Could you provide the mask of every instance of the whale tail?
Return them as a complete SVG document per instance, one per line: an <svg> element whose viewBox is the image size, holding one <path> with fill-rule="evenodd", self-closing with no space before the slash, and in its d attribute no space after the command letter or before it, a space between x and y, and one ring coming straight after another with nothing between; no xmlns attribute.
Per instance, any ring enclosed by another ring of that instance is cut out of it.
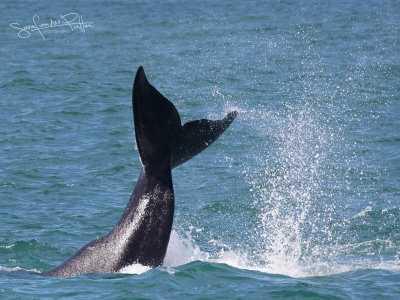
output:
<svg viewBox="0 0 400 300"><path fill-rule="evenodd" d="M179 114L175 106L149 83L144 72L143 67L139 67L135 77L132 98L135 132L136 139L142 163L145 170L154 173L161 169L167 168L174 168L182 164L202 151L217 139L229 126L233 121L237 115L236 111L230 113L224 118L220 120L208 120L204 119L193 121L186 123L182 126Z"/></svg>
<svg viewBox="0 0 400 300"><path fill-rule="evenodd" d="M147 81L143 68L139 67L135 78L132 98L136 140L143 165L143 169L138 179L121 219L108 235L99 238L85 245L59 266L41 274L52 276L63 277L96 272L115 272L126 266L135 263L153 267L157 267L161 265L165 256L170 236L173 221L174 209L174 195L171 169L183 163L202 151L222 134L232 122L236 116L236 112L229 113L223 120L212 121L203 119L186 123L182 126L179 114L174 105L162 95Z"/></svg>

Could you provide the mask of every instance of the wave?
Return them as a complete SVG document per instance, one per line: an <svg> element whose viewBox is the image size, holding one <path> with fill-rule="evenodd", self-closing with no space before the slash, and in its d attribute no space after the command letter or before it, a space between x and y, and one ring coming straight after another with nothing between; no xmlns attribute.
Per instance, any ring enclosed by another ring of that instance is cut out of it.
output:
<svg viewBox="0 0 400 300"><path fill-rule="evenodd" d="M195 228L191 226L190 230L179 233L174 229L171 233L170 241L164 263L159 270L173 274L183 267L191 265L196 262L214 264L218 265L222 264L241 270L255 271L270 275L274 274L296 278L333 275L368 269L375 270L400 271L400 260L398 256L393 259L387 259L371 254L372 249L379 247L394 247L398 249L390 240L376 240L350 244L323 245L315 246L311 256L299 258L289 252L277 252L265 250L263 255L245 248L232 250L228 245L215 241L209 241L219 246L220 250L216 252L209 252L200 249L191 234ZM14 251L18 257L18 252L26 253L28 247L32 242L19 241L9 245L1 246L2 251ZM119 273L126 274L143 274L153 269L139 264L133 264L122 269ZM0 266L0 272L15 273L39 273L42 271L35 268L27 269L18 266L12 267ZM43 248L39 244L35 247Z"/></svg>
<svg viewBox="0 0 400 300"><path fill-rule="evenodd" d="M10 273L23 273L23 274L27 273L32 274L37 274L42 272L36 269L25 269L17 266L15 267L9 267L1 266L0 264L0 274L1 272Z"/></svg>
<svg viewBox="0 0 400 300"><path fill-rule="evenodd" d="M180 236L177 231L172 230L170 242L165 260L161 270L171 273L175 273L183 267L192 265L194 262L217 264L215 265L223 264L237 269L261 272L265 274L274 274L298 278L321 276L327 276L351 272L359 270L375 270L400 271L400 260L385 260L375 259L370 257L350 256L335 257L329 254L331 252L348 252L350 248L361 246L359 245L348 245L317 250L326 253L326 258L314 261L310 260L292 260L288 257L274 260L271 264L272 257L266 261L262 261L243 251L223 250L217 253L210 253L201 251L199 247L191 237L190 231ZM150 267L134 264L121 270L120 273L129 274L142 274L152 269Z"/></svg>

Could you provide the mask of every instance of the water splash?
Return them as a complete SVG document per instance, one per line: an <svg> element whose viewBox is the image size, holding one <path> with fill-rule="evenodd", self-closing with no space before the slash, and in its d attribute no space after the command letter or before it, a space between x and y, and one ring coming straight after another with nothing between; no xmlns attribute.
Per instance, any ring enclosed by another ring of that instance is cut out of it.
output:
<svg viewBox="0 0 400 300"><path fill-rule="evenodd" d="M354 211L369 200L366 191L370 186L360 182L365 181L368 165L361 157L357 156L357 145L344 138L345 125L336 119L340 112L340 106L324 106L317 100L313 102L306 99L301 99L290 104L286 103L273 113L260 105L258 110L251 109L244 113L244 118L257 142L253 148L249 149L244 173L253 199L253 207L258 210L258 224L253 237L254 248L247 252L249 256L247 268L298 277L339 273L361 268L379 268L384 267L396 270L400 268L399 254L388 243L393 237L380 241L378 228L377 234L364 237L352 222L352 218L364 216L375 209L369 205L355 216ZM352 254L353 244L367 243L368 252L357 256ZM389 227L386 221L382 228ZM375 224L377 220L372 220L370 224Z"/></svg>
<svg viewBox="0 0 400 300"><path fill-rule="evenodd" d="M186 231L180 236L176 230L172 230L166 256L164 261L163 266L170 267L174 267L189 263L197 260L208 261L210 257L209 254L202 252L193 239L191 235L191 231Z"/></svg>
<svg viewBox="0 0 400 300"><path fill-rule="evenodd" d="M314 207L315 201L321 189L321 181L323 170L321 166L326 156L330 135L329 130L316 121L310 112L305 110L297 111L289 108L289 114L281 118L275 118L275 131L272 132L276 147L271 155L267 155L261 162L262 169L250 175L248 179L253 186L254 205L260 208L261 225L259 229L261 236L259 243L260 258L272 272L297 276L301 276L305 273L299 265L303 257L303 253L308 251L310 244L309 236L317 229L318 220L311 220L311 211Z"/></svg>

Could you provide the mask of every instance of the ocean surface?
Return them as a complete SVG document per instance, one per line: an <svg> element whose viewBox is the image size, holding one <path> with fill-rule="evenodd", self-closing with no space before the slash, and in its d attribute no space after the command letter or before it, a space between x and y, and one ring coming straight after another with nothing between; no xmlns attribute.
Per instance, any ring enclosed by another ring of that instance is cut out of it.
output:
<svg viewBox="0 0 400 300"><path fill-rule="evenodd" d="M0 299L7 299L318 299L400 299L400 1L394 1L172 1L20 1L2 0L0 7ZM176 207L172 233L164 266L155 269L134 265L114 274L92 274L60 279L35 274L55 267L88 242L109 232L120 218L141 170L141 164L134 136L131 101L131 92L134 75L140 64L144 67L150 82L175 104L184 122L203 118L218 119L234 109L240 113L229 129L208 149L173 171Z"/></svg>

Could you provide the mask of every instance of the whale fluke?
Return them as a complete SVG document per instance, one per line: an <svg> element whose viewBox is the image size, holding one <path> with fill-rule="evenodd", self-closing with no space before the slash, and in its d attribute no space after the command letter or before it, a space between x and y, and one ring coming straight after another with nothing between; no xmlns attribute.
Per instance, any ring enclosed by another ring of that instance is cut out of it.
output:
<svg viewBox="0 0 400 300"><path fill-rule="evenodd" d="M170 169L172 147L174 147L176 139L180 136L182 129L179 113L173 104L153 87L148 81L144 72L143 67L139 67L134 82L132 97L133 112L134 120L136 141L139 151L141 160L145 171L149 171L154 172L161 168L166 168L165 164L169 164Z"/></svg>
<svg viewBox="0 0 400 300"><path fill-rule="evenodd" d="M152 153L154 151L159 151L160 153L154 154L159 160L162 152L172 150L171 164L172 168L177 167L201 152L211 144L227 129L237 116L237 112L233 111L221 120L210 120L204 119L188 122L181 126L181 120L178 112L175 106L149 83L145 75L143 67L139 67L135 77L132 103L133 101L136 139L141 157L144 166L148 165L147 154L142 152ZM141 131L153 131L153 134L146 134L146 136L152 136L157 142L157 147L150 147L151 142L142 136ZM166 128L161 124L169 124ZM146 126L143 122L147 122Z"/></svg>
<svg viewBox="0 0 400 300"><path fill-rule="evenodd" d="M215 141L230 125L237 116L237 112L235 111L230 113L222 120L210 120L204 119L188 122L183 125L182 132L173 149L172 154L172 169L182 164L202 151Z"/></svg>

